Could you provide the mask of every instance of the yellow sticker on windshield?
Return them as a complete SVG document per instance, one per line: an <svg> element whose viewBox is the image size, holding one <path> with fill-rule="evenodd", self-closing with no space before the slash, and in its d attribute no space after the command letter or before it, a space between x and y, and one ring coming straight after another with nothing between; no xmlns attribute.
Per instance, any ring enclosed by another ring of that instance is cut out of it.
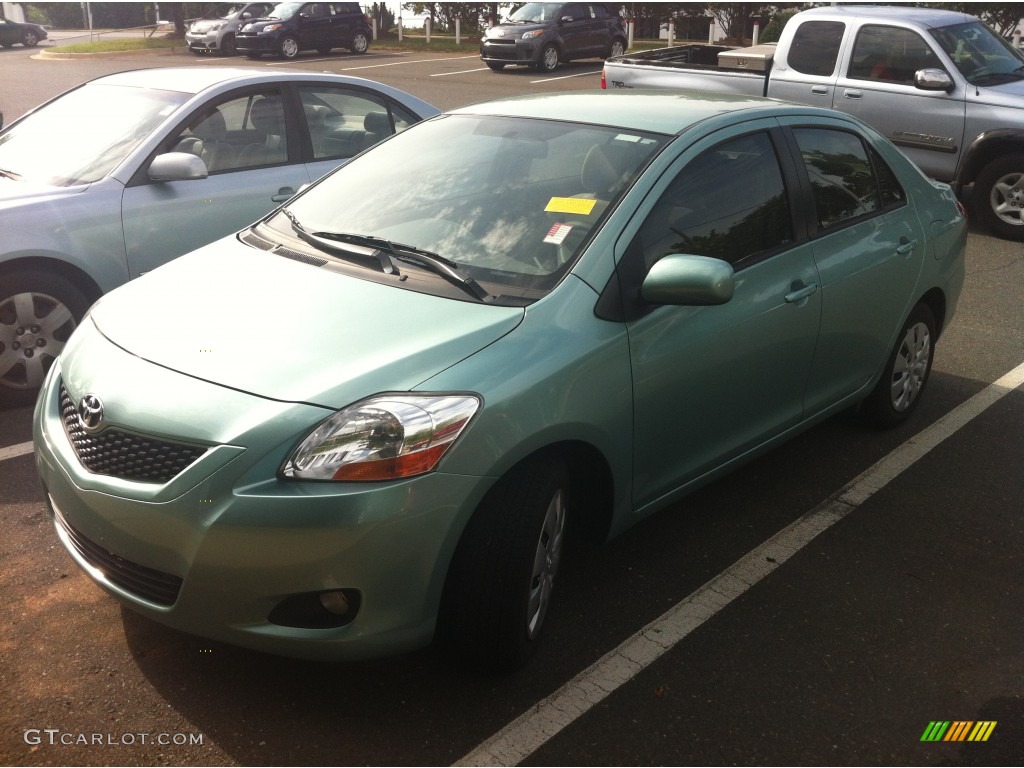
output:
<svg viewBox="0 0 1024 768"><path fill-rule="evenodd" d="M589 215L598 201L596 199L578 198L552 197L544 210L547 212L572 214Z"/></svg>

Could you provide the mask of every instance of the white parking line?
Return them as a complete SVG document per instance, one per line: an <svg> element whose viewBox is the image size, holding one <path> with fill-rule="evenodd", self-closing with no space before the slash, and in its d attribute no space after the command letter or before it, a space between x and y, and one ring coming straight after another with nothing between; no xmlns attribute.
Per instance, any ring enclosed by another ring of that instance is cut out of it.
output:
<svg viewBox="0 0 1024 768"><path fill-rule="evenodd" d="M478 58L475 54L470 56L465 56L420 60L415 60L395 62L384 64L367 65L355 67L345 67L339 71L350 71L375 68L434 62L443 61Z"/></svg>
<svg viewBox="0 0 1024 768"><path fill-rule="evenodd" d="M34 444L31 441L23 443L0 448L0 461L21 456L32 453Z"/></svg>
<svg viewBox="0 0 1024 768"><path fill-rule="evenodd" d="M598 71L591 71L578 73L570 75L567 75L530 81L531 84L535 84L544 83L584 76L600 74L600 70Z"/></svg>
<svg viewBox="0 0 1024 768"><path fill-rule="evenodd" d="M454 764L459 765L487 766L516 765L650 665L717 613L780 566L822 532L834 525L917 461L1011 391L1024 384L1024 364L1020 365L890 453L839 491L722 572L531 709Z"/></svg>
<svg viewBox="0 0 1024 768"><path fill-rule="evenodd" d="M482 67L484 68L479 68L454 72L436 73L429 76L433 77L448 76L453 75L485 71L489 69L488 67Z"/></svg>

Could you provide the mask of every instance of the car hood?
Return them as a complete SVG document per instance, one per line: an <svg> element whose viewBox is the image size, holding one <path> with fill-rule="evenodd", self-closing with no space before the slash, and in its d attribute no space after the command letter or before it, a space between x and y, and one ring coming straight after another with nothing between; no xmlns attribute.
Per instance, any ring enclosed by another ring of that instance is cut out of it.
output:
<svg viewBox="0 0 1024 768"><path fill-rule="evenodd" d="M1002 84L983 87L978 87L976 96L974 86L968 86L968 92L971 96L969 102L1020 109L1024 104L1024 80L1018 80Z"/></svg>
<svg viewBox="0 0 1024 768"><path fill-rule="evenodd" d="M60 198L84 192L91 185L87 184L66 187L62 187L26 181L16 181L0 176L0 209L16 208L19 204L49 198Z"/></svg>
<svg viewBox="0 0 1024 768"><path fill-rule="evenodd" d="M550 26L545 23L510 23L506 24L501 24L487 30L487 39L495 38L516 39L521 38L524 33L536 30L542 30L546 29Z"/></svg>
<svg viewBox="0 0 1024 768"><path fill-rule="evenodd" d="M525 310L436 297L340 274L245 246L232 236L186 255L108 294L90 311L94 324L108 339L130 353L170 369L217 384L275 400L308 403L336 409L381 391L407 391L508 333L521 322Z"/></svg>

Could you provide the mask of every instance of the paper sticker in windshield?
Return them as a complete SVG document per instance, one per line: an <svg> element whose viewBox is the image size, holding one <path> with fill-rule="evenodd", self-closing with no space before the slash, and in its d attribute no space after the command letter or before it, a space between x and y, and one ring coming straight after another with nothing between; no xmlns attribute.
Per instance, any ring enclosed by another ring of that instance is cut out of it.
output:
<svg viewBox="0 0 1024 768"><path fill-rule="evenodd" d="M595 199L556 197L552 197L544 210L547 212L572 214L589 215L598 201Z"/></svg>
<svg viewBox="0 0 1024 768"><path fill-rule="evenodd" d="M564 223L556 223L550 229L542 242L561 245L571 232L574 226Z"/></svg>

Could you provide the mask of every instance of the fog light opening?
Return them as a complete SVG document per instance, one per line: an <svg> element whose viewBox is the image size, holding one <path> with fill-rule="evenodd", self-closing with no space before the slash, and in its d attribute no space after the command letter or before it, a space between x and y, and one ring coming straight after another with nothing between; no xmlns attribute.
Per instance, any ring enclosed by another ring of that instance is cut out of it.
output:
<svg viewBox="0 0 1024 768"><path fill-rule="evenodd" d="M268 616L268 621L279 626L308 629L330 629L345 626L355 619L361 604L361 594L357 589L344 589L305 593L289 596L278 603Z"/></svg>
<svg viewBox="0 0 1024 768"><path fill-rule="evenodd" d="M319 598L322 607L330 613L339 616L343 616L347 614L350 609L349 601L342 590L320 593Z"/></svg>

